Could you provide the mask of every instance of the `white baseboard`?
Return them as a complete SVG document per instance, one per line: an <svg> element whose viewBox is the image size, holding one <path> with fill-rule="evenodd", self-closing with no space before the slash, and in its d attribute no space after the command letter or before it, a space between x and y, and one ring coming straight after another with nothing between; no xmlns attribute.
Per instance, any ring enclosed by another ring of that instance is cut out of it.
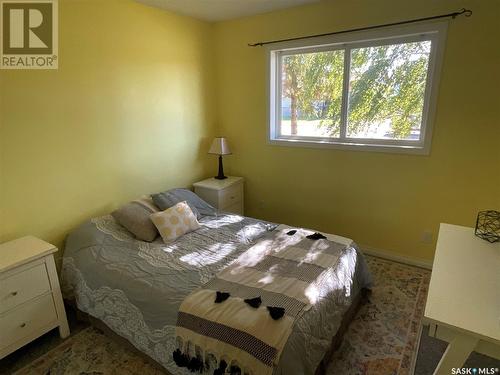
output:
<svg viewBox="0 0 500 375"><path fill-rule="evenodd" d="M369 246L360 245L360 249L366 254L398 262L427 269L432 269L432 261L400 255L387 251L379 249L374 248Z"/></svg>

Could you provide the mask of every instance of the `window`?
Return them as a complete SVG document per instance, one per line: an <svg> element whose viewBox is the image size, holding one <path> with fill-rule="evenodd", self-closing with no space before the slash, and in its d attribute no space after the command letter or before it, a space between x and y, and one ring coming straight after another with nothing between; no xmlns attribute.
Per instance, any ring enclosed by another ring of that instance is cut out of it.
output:
<svg viewBox="0 0 500 375"><path fill-rule="evenodd" d="M441 22L430 24L353 33L281 43L269 48L270 80L270 143L286 145L348 148L417 153L429 153L432 125L438 83L438 68L441 64L446 24Z"/></svg>

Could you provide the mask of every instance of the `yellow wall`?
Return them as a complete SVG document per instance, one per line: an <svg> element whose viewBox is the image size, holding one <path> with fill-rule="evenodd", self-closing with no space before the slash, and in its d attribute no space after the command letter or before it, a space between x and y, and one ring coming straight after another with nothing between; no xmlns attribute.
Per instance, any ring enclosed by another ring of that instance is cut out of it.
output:
<svg viewBox="0 0 500 375"><path fill-rule="evenodd" d="M109 212L119 205L142 194L190 184L197 179L213 172L215 162L205 154L214 132L213 96L211 36L213 27L209 24L173 14L127 0L59 0L59 7L59 70L51 71L17 70L0 72L0 242L31 233L60 246L67 232L90 217Z"/></svg>
<svg viewBox="0 0 500 375"><path fill-rule="evenodd" d="M315 228L351 237L361 244L409 257L427 260L433 258L434 244L420 243L422 232L430 230L436 235L440 221L473 226L478 209L500 209L500 101L498 91L500 84L500 50L498 46L498 20L500 16L500 3L496 1L466 1L336 0L217 24L215 29L218 100L218 118L222 134L229 138L234 155L225 159L231 174L246 176L246 214L275 221ZM416 156L367 152L280 147L267 145L266 56L263 48L248 48L246 43L319 33L415 18L458 10L465 5L475 12L471 18L460 18L450 23L439 96L431 156Z"/></svg>
<svg viewBox="0 0 500 375"><path fill-rule="evenodd" d="M228 137L234 154L224 159L229 173L246 177L246 215L309 227L352 237L361 244L415 258L432 259L434 245L419 243L423 230L437 232L439 221L473 226L478 209L500 208L500 103L497 91L500 86L498 35L499 3L495 1L464 1L336 0L212 25L125 0L60 0L60 68L55 71L0 71L0 242L31 233L60 245L67 232L90 217L107 212L141 194L189 184L214 172L216 161L205 154L211 137L217 132ZM265 54L262 48L248 48L247 42L325 32L453 11L463 6L472 8L474 16L451 21L444 62L431 156L420 156L272 146L267 144Z"/></svg>

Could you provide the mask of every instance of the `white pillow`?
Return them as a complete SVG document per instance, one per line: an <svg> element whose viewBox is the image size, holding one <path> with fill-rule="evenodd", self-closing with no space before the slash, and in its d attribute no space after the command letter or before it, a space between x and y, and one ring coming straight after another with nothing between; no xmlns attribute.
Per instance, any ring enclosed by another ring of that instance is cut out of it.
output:
<svg viewBox="0 0 500 375"><path fill-rule="evenodd" d="M169 242L187 233L198 229L200 225L195 215L187 203L183 201L163 211L151 214L150 217L152 221L158 230L164 242Z"/></svg>

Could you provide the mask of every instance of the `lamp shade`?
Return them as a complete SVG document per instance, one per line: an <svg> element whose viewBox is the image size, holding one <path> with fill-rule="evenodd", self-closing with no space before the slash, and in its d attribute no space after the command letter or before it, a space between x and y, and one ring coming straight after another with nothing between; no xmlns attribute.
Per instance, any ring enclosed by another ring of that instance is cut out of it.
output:
<svg viewBox="0 0 500 375"><path fill-rule="evenodd" d="M231 154L226 138L220 137L216 137L213 141L208 153L211 154L222 155L226 155Z"/></svg>

